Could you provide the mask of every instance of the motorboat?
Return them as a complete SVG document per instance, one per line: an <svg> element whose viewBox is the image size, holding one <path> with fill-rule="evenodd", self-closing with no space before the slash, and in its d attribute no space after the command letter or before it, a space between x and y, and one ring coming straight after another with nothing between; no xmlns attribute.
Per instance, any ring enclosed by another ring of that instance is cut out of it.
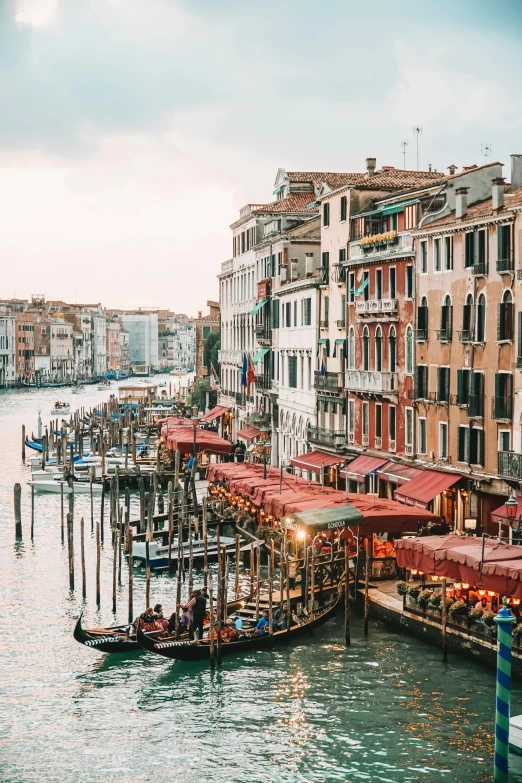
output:
<svg viewBox="0 0 522 783"><path fill-rule="evenodd" d="M64 402L57 401L54 406L54 407L51 411L51 415L59 415L66 414L70 413L71 408L68 403Z"/></svg>
<svg viewBox="0 0 522 783"><path fill-rule="evenodd" d="M77 385L79 386L74 386L71 391L72 391L73 394L78 394L84 391L85 391L85 386L81 385Z"/></svg>
<svg viewBox="0 0 522 783"><path fill-rule="evenodd" d="M170 547L156 540L148 543L148 557L151 570L168 567L169 563L168 553ZM133 542L133 562L136 567L145 566L147 557L147 542ZM207 557L209 562L216 561L218 557L217 539L209 537L207 544ZM204 556L204 540L192 540L193 560L202 560ZM221 548L226 546L227 555L235 554L236 544L235 538L221 536L220 541ZM188 563L190 555L190 546L188 541L184 541L182 545L182 559ZM177 562L178 558L178 538L172 540L171 553L171 560ZM246 545L242 540L242 546ZM248 550L251 544L247 544Z"/></svg>
<svg viewBox="0 0 522 783"><path fill-rule="evenodd" d="M82 494L90 494L91 486L89 481L78 481L73 479L72 488L70 487L68 482L62 479L60 475L55 475L49 474L49 477L40 477L26 482L29 486L34 487L35 491L51 493L61 493L63 488L63 494L70 494L72 491L75 495ZM102 484L93 483L92 487L93 493L98 495L102 493Z"/></svg>

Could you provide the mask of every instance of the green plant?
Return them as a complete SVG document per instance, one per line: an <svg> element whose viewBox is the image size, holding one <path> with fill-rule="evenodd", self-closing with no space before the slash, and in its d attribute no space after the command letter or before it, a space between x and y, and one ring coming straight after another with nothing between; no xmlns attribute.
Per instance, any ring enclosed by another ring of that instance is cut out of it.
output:
<svg viewBox="0 0 522 783"><path fill-rule="evenodd" d="M460 617L464 617L468 616L469 612L468 607L464 604L458 601L456 601L449 606L448 611L451 616L455 618Z"/></svg>
<svg viewBox="0 0 522 783"><path fill-rule="evenodd" d="M522 635L522 623L519 623L514 627L513 632L513 640L517 645L521 643L520 642Z"/></svg>
<svg viewBox="0 0 522 783"><path fill-rule="evenodd" d="M408 585L404 582L398 582L396 586L397 592L399 595L403 596L407 594L408 594L409 589Z"/></svg>
<svg viewBox="0 0 522 783"><path fill-rule="evenodd" d="M429 601L433 594L432 590L425 589L418 596L417 600L420 606L424 609L427 607Z"/></svg>
<svg viewBox="0 0 522 783"><path fill-rule="evenodd" d="M470 618L474 620L475 621L481 620L483 616L485 610L481 607L477 607L479 608L475 608L470 611Z"/></svg>
<svg viewBox="0 0 522 783"><path fill-rule="evenodd" d="M417 585L413 585L408 588L408 595L412 597L413 599L417 600L421 590L420 586Z"/></svg>
<svg viewBox="0 0 522 783"><path fill-rule="evenodd" d="M432 608L436 609L440 609L441 605L441 601L442 597L440 592L438 591L433 593L428 602L429 606Z"/></svg>
<svg viewBox="0 0 522 783"><path fill-rule="evenodd" d="M494 622L495 612L490 610L485 610L487 611L483 611L482 618L482 622L490 627L494 627Z"/></svg>

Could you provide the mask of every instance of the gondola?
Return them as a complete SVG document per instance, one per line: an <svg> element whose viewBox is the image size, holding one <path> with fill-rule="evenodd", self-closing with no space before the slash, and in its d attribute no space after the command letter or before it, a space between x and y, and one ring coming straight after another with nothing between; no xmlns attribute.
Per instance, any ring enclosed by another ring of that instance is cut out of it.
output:
<svg viewBox="0 0 522 783"><path fill-rule="evenodd" d="M135 629L128 623L124 625L86 629L82 628L82 611L76 623L73 634L75 640L81 644L101 652L116 653L124 653L140 651L144 648L137 643ZM242 605L252 599L252 593L227 604L227 614L231 614L240 609ZM188 638L188 634L183 634L180 639ZM208 625L207 620L204 625Z"/></svg>
<svg viewBox="0 0 522 783"><path fill-rule="evenodd" d="M34 442L29 440L27 436L26 435L25 444L28 448L29 448L39 452L42 452L43 448L42 443Z"/></svg>
<svg viewBox="0 0 522 783"><path fill-rule="evenodd" d="M252 636L230 642L222 643L221 648L222 656L262 649L270 649L277 644L285 643L298 636L311 632L335 615L339 602L339 592L334 599L323 608L315 611L313 617L303 622L293 622L289 630L285 629L276 632L272 635L266 634L258 636ZM137 641L139 645L148 651L153 652L167 658L188 662L210 659L210 643L208 638L201 641L190 641L186 640L172 641L157 638L155 634L149 634L137 629Z"/></svg>

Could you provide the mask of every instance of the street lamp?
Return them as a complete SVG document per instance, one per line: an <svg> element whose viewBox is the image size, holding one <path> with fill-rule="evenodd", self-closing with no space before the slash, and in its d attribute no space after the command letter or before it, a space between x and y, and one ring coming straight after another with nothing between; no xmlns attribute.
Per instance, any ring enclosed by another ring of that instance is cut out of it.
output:
<svg viewBox="0 0 522 783"><path fill-rule="evenodd" d="M510 527L512 533L520 534L522 531L522 512L519 516L517 524L515 526L514 521L517 515L518 507L518 503L516 499L512 493L506 502L506 514L509 521Z"/></svg>
<svg viewBox="0 0 522 783"><path fill-rule="evenodd" d="M192 409L193 417L192 415L193 429L193 455L194 463L196 460L197 438L196 434L197 432L197 427L199 420L198 413L199 415L199 410L197 406L193 406Z"/></svg>
<svg viewBox="0 0 522 783"><path fill-rule="evenodd" d="M261 440L259 452L262 453L264 471L263 469L263 478L266 479L266 473L267 455L271 455L271 445L268 441L268 436L271 431L267 428L261 428L260 433L260 440Z"/></svg>

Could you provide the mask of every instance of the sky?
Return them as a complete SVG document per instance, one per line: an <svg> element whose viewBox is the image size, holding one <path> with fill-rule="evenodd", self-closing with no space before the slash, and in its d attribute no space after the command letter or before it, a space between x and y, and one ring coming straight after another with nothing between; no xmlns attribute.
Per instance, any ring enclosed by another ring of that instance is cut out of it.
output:
<svg viewBox="0 0 522 783"><path fill-rule="evenodd" d="M414 126L420 126L420 168L483 163L482 144L492 144L491 158L503 162L509 179L509 154L522 152L521 78L522 8L521 0L414 0L358 2L351 0L121 0L0 0L0 238L1 298L43 293L46 297L125 308L156 306L194 315L219 294L216 276L231 253L231 225L244 203L270 202L277 170L364 171L366 156L376 156L378 165L402 166L401 140L408 141L406 167L416 168Z"/></svg>

